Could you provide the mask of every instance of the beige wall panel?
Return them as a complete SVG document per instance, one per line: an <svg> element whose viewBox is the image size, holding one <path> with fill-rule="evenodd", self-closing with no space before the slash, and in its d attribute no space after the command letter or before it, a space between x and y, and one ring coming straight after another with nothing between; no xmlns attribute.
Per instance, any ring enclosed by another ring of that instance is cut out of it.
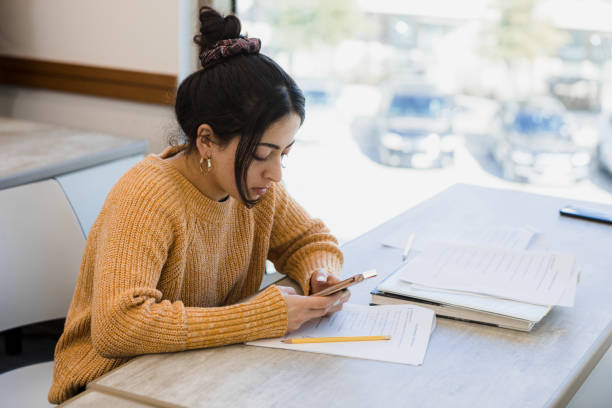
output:
<svg viewBox="0 0 612 408"><path fill-rule="evenodd" d="M88 0L21 0L0 2L0 54L38 59L170 74L177 74L179 61L178 50L179 1L171 0L108 0L104 1Z"/></svg>

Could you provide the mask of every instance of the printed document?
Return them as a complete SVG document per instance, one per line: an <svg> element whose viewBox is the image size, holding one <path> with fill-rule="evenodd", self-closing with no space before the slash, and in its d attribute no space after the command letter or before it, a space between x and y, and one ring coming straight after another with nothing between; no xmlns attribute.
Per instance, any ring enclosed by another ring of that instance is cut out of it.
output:
<svg viewBox="0 0 612 408"><path fill-rule="evenodd" d="M309 322L296 331L289 334L282 338L264 339L246 343L250 345L303 351L383 361L414 365L419 365L423 363L430 336L435 326L435 313L429 309L410 305L368 306L350 304L345 304L342 310L328 317L319 318ZM282 343L281 340L293 338L353 336L370 336L372 335L391 335L391 340L329 343L290 344Z"/></svg>
<svg viewBox="0 0 612 408"><path fill-rule="evenodd" d="M576 279L574 257L568 254L537 251L521 251L504 249L441 243L432 243L418 256L406 265L400 275L401 279L416 286L421 285L432 288L488 295L542 305L556 305L565 291Z"/></svg>
<svg viewBox="0 0 612 408"><path fill-rule="evenodd" d="M391 276L381 283L378 288L383 291L400 295L422 299L447 305L454 305L465 308L508 316L515 318L533 321L539 321L549 312L550 306L538 305L491 296L475 294L463 292L442 290L412 284L402 281L399 276L400 272Z"/></svg>

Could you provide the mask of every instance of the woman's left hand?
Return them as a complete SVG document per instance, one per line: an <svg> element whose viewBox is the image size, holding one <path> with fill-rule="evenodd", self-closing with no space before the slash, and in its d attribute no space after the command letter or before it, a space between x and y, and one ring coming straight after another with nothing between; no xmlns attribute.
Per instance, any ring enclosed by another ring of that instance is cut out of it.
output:
<svg viewBox="0 0 612 408"><path fill-rule="evenodd" d="M310 294L314 294L322 290L339 282L339 279L333 275L329 274L326 268L322 268L312 274L310 282L311 289Z"/></svg>
<svg viewBox="0 0 612 408"><path fill-rule="evenodd" d="M311 276L310 284L311 288L310 294L315 294L320 291L339 282L341 280L333 275L329 274L326 268L321 268ZM350 296L350 292L348 289L344 289L347 293L346 301ZM327 314L328 315L334 314L333 313L338 310L335 310ZM341 310L341 306L337 309Z"/></svg>

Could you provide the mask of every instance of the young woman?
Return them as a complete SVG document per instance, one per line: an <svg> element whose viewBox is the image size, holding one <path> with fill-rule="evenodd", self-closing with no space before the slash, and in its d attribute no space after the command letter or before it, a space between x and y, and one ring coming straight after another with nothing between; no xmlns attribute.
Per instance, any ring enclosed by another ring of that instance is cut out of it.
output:
<svg viewBox="0 0 612 408"><path fill-rule="evenodd" d="M346 291L329 297L306 296L338 281L343 259L336 240L319 220L313 219L290 197L280 183L284 158L292 147L296 133L304 119L304 97L295 83L277 64L259 52L260 40L240 36L241 22L234 16L223 17L209 7L200 9L201 30L195 40L201 49L202 68L184 80L177 91L175 112L186 143L170 147L160 155L150 155L126 173L113 188L89 234L72 303L67 316L64 331L56 347L54 377L48 400L58 404L84 389L87 383L139 354L178 351L239 343L261 338L281 336L300 327L305 321L338 311L349 296ZM267 259L273 261L277 269L299 283L305 296L298 296L293 289L272 286L258 293Z"/></svg>

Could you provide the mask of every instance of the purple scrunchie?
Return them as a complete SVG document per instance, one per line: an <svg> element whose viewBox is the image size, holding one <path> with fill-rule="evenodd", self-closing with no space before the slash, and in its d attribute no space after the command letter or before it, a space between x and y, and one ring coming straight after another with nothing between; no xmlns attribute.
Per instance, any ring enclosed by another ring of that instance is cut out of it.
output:
<svg viewBox="0 0 612 408"><path fill-rule="evenodd" d="M211 48L205 51L200 54L200 60L203 68L204 68L211 63L221 59L240 54L258 54L261 47L261 41L257 38L247 38L239 37L241 38L228 39L219 41Z"/></svg>

